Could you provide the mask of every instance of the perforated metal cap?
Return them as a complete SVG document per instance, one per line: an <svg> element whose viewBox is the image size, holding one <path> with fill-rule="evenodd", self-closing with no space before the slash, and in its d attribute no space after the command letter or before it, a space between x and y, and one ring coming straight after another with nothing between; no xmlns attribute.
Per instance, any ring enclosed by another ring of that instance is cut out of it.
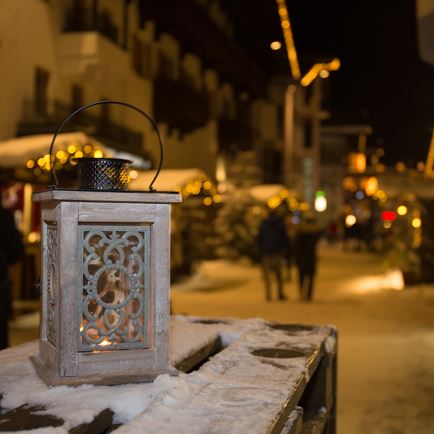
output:
<svg viewBox="0 0 434 434"><path fill-rule="evenodd" d="M116 191L126 190L130 179L128 172L128 168L132 161L122 159L110 158L80 158L76 160L78 162L80 185L80 189L89 190Z"/></svg>

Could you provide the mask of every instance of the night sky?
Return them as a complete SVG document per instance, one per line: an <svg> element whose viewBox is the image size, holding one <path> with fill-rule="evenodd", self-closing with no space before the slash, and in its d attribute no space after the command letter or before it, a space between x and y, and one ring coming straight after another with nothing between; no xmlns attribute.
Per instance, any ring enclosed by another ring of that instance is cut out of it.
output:
<svg viewBox="0 0 434 434"><path fill-rule="evenodd" d="M420 58L418 51L416 11L414 0L313 1L299 0L286 0L293 29L296 46L304 72L315 62L338 56L342 62L342 68L330 76L328 97L324 105L330 110L332 123L369 123L374 131L368 140L368 146L382 146L386 152L384 159L387 164L402 160L411 165L415 165L417 161L426 159L434 122L434 65L425 64ZM275 0L254 0L250 14L243 0L227 0L226 4L233 16L237 38L265 69L271 74L284 72L284 68L289 68L283 49L278 53L272 52L267 46L274 37L282 39ZM253 27L259 31L252 33Z"/></svg>

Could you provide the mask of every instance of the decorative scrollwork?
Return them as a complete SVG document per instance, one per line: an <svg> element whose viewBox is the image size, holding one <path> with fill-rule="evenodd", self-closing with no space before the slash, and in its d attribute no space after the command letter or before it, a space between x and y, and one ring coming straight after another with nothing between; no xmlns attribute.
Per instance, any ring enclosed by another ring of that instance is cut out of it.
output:
<svg viewBox="0 0 434 434"><path fill-rule="evenodd" d="M147 265L149 245L149 228L145 226L134 227L128 226L79 226L79 261L80 275L79 290L80 322L79 347L81 351L88 351L99 349L109 350L132 348L145 348L147 344L146 330L147 326Z"/></svg>
<svg viewBox="0 0 434 434"><path fill-rule="evenodd" d="M47 299L46 303L47 321L47 338L54 346L56 342L56 332L55 321L56 317L57 291L57 222L46 222L46 235L47 239L46 243L47 247L47 278L46 282L47 288Z"/></svg>

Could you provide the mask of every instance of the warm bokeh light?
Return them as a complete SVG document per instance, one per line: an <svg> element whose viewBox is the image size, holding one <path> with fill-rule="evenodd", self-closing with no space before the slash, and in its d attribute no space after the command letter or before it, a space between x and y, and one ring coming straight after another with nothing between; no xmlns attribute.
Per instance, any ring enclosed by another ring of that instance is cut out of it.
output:
<svg viewBox="0 0 434 434"><path fill-rule="evenodd" d="M279 41L274 41L270 44L270 48L275 51L280 49L282 46L281 42Z"/></svg>
<svg viewBox="0 0 434 434"><path fill-rule="evenodd" d="M321 71L320 69L319 76L322 78L328 78L330 76L330 72L324 69L322 69Z"/></svg>
<svg viewBox="0 0 434 434"><path fill-rule="evenodd" d="M364 153L360 152L353 152L348 155L348 168L350 172L359 173L364 173L366 169L366 156Z"/></svg>
<svg viewBox="0 0 434 434"><path fill-rule="evenodd" d="M207 197L203 199L203 201L204 205L209 206L212 204L212 199L209 197Z"/></svg>
<svg viewBox="0 0 434 434"><path fill-rule="evenodd" d="M26 167L30 169L31 169L35 166L35 162L32 160L28 160L26 163Z"/></svg>
<svg viewBox="0 0 434 434"><path fill-rule="evenodd" d="M378 190L378 178L374 176L370 177L369 177L365 185L365 191L366 195L371 196L373 196Z"/></svg>
<svg viewBox="0 0 434 434"><path fill-rule="evenodd" d="M137 179L138 177L138 172L135 170L131 170L129 173L130 178L133 180Z"/></svg>
<svg viewBox="0 0 434 434"><path fill-rule="evenodd" d="M35 232L30 232L27 237L27 241L31 244L33 244L39 241L40 237L39 233Z"/></svg>
<svg viewBox="0 0 434 434"><path fill-rule="evenodd" d="M298 204L298 203L297 199L293 198L292 197L289 201L289 206L291 210L295 210L297 208Z"/></svg>
<svg viewBox="0 0 434 434"><path fill-rule="evenodd" d="M67 149L68 153L70 154L74 154L76 152L77 148L77 146L72 144L68 146Z"/></svg>
<svg viewBox="0 0 434 434"><path fill-rule="evenodd" d="M305 202L301 202L303 203L300 203L300 210L304 212L308 211L310 207L309 204L310 203Z"/></svg>
<svg viewBox="0 0 434 434"><path fill-rule="evenodd" d="M417 164L417 170L421 171L422 173L425 169L425 163L423 161L419 161Z"/></svg>
<svg viewBox="0 0 434 434"><path fill-rule="evenodd" d="M103 156L103 152L100 150L96 150L94 153L94 158L102 158Z"/></svg>
<svg viewBox="0 0 434 434"><path fill-rule="evenodd" d="M267 205L268 203L269 208L273 209L278 207L281 203L281 199L280 198L275 196L267 200Z"/></svg>
<svg viewBox="0 0 434 434"><path fill-rule="evenodd" d="M339 58L334 58L331 62L327 63L318 63L312 66L310 70L304 75L300 82L302 86L306 87L312 83L316 78L319 74L321 76L322 71L329 73L329 71L335 71L339 69L341 64Z"/></svg>
<svg viewBox="0 0 434 434"><path fill-rule="evenodd" d="M276 0L283 33L289 62L292 76L295 80L299 80L301 76L300 66L299 65L297 53L293 36L287 8L285 0Z"/></svg>
<svg viewBox="0 0 434 434"><path fill-rule="evenodd" d="M402 216L406 215L408 210L406 206L402 205L400 205L397 209L397 211L398 215Z"/></svg>
<svg viewBox="0 0 434 434"><path fill-rule="evenodd" d="M346 216L345 221L345 225L348 227L352 227L357 221L357 217L352 214L350 214Z"/></svg>
<svg viewBox="0 0 434 434"><path fill-rule="evenodd" d="M405 171L406 167L404 163L402 162L398 162L395 167L397 171L401 173Z"/></svg>
<svg viewBox="0 0 434 434"><path fill-rule="evenodd" d="M412 223L412 227L415 228L420 228L422 224L422 222L420 218L416 217L414 219L413 217Z"/></svg>

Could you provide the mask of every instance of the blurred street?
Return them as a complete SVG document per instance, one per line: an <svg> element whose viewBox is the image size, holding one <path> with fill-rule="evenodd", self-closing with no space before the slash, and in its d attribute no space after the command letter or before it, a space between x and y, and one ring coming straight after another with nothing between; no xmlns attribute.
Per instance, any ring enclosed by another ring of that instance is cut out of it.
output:
<svg viewBox="0 0 434 434"><path fill-rule="evenodd" d="M343 434L390 434L431 433L434 420L431 405L434 394L434 291L432 287L422 286L400 290L389 289L396 284L395 276L383 273L381 257L371 254L352 252L321 245L319 260L319 269L314 299L311 303L299 302L295 284L296 272L292 269L292 281L284 284L288 301L265 302L260 267L231 263L222 260L204 262L192 277L185 281L172 285L172 309L174 314L182 314L215 317L221 316L246 318L257 317L287 323L333 324L337 326L339 333L338 433ZM11 339L14 345L38 337L38 315L33 314L17 318L13 323Z"/></svg>
<svg viewBox="0 0 434 434"><path fill-rule="evenodd" d="M292 274L292 281L285 284L288 301L265 302L262 280L259 268L246 265L236 265L221 261L205 262L192 279L172 287L172 313L215 317L219 316L248 318L258 317L281 322L296 323L334 324L338 327L339 335L338 432L342 434L390 433L431 433L434 420L431 406L434 393L434 291L429 287L420 286L403 290L388 289L396 284L394 275L383 275L380 256L344 251L323 246L320 250L319 269L314 301L310 303L298 301L295 283L295 269Z"/></svg>

